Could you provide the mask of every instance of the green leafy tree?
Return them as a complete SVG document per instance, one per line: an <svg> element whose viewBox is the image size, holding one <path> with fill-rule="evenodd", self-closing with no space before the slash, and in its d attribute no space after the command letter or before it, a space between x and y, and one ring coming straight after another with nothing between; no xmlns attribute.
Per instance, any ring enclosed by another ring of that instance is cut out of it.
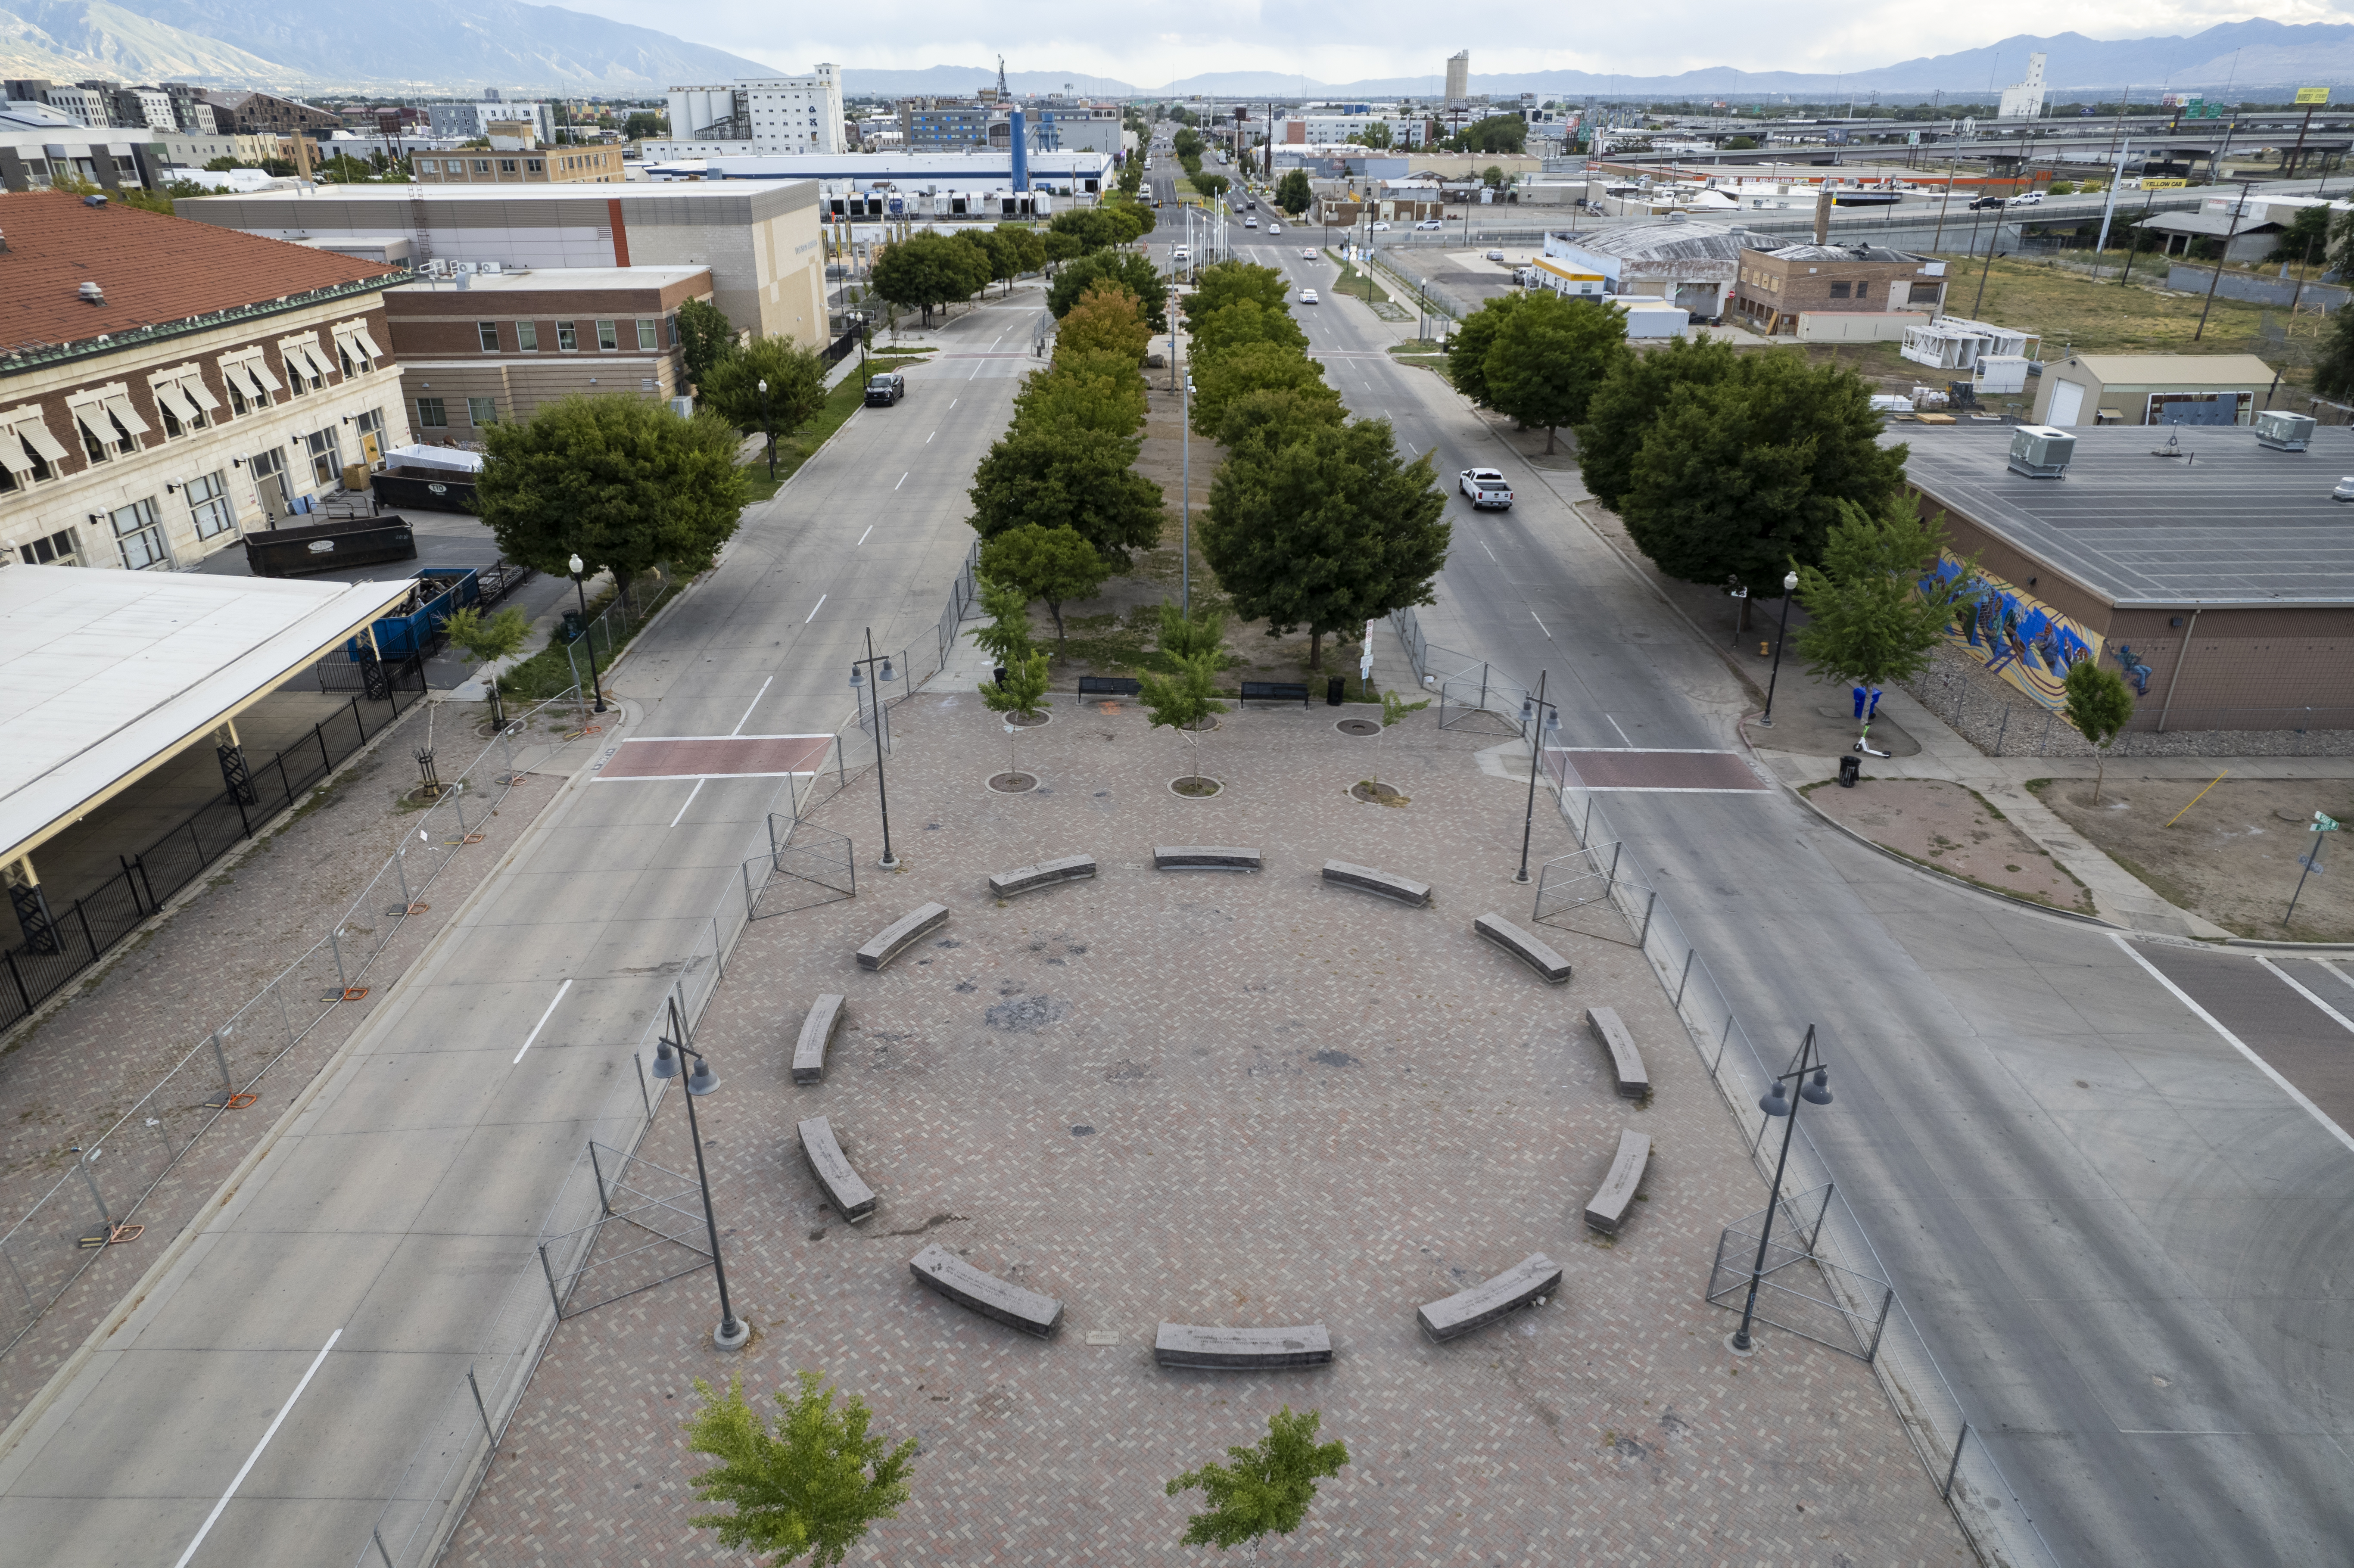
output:
<svg viewBox="0 0 2354 1568"><path fill-rule="evenodd" d="M1034 719L1040 708L1053 705L1043 700L1050 685L1049 659L1044 652L1031 652L1006 664L1004 679L981 682L977 688L989 710L1020 719ZM1015 747L1020 726L1009 721L1009 769L1019 768Z"/></svg>
<svg viewBox="0 0 2354 1568"><path fill-rule="evenodd" d="M1130 251L1102 251L1076 258L1061 267L1048 293L1048 309L1058 320L1069 313L1092 285L1104 281L1124 289L1135 299L1145 320L1155 334L1166 331L1165 302L1167 286L1147 258Z"/></svg>
<svg viewBox="0 0 2354 1568"><path fill-rule="evenodd" d="M987 542L981 552L981 569L991 579L1016 587L1032 599L1044 600L1055 621L1058 643L1066 642L1062 610L1064 603L1091 598L1109 575L1110 566L1087 539L1069 527L1047 528L1033 524L1003 532Z"/></svg>
<svg viewBox="0 0 2354 1568"><path fill-rule="evenodd" d="M1305 169L1295 168L1286 172L1277 184L1274 199L1278 207L1296 220L1310 208L1313 201L1312 186Z"/></svg>
<svg viewBox="0 0 2354 1568"><path fill-rule="evenodd" d="M1198 751L1200 735L1197 727L1204 719L1226 711L1226 705L1215 696L1215 680L1219 663L1219 653L1214 649L1175 659L1177 669L1167 676L1150 672L1140 674L1140 699L1150 726L1175 728L1188 743L1189 779L1197 784L1202 780Z"/></svg>
<svg viewBox="0 0 2354 1568"><path fill-rule="evenodd" d="M1479 407L1493 407L1487 378L1488 357L1503 325L1512 314L1538 297L1532 292L1514 292L1490 299L1460 321L1448 342L1448 376L1456 390Z"/></svg>
<svg viewBox="0 0 2354 1568"><path fill-rule="evenodd" d="M1223 260L1197 270L1193 291L1182 299L1182 305L1189 327L1196 327L1206 317L1235 302L1247 302L1270 312L1288 312L1290 282L1280 270L1235 260Z"/></svg>
<svg viewBox="0 0 2354 1568"><path fill-rule="evenodd" d="M1229 408L1235 401L1256 391L1289 391L1304 398L1330 400L1338 408L1339 393L1324 382L1321 365L1298 352L1273 343L1242 344L1213 358L1197 360L1193 371L1196 389L1192 399L1192 428L1195 432L1214 438L1223 427Z"/></svg>
<svg viewBox="0 0 2354 1568"><path fill-rule="evenodd" d="M1509 313L1498 326L1483 365L1481 400L1526 428L1545 428L1548 436L1547 455L1555 451L1555 428L1583 421L1595 392L1627 353L1625 313L1605 305L1543 291L1522 295L1519 308Z"/></svg>
<svg viewBox="0 0 2354 1568"><path fill-rule="evenodd" d="M2097 804L2105 777L2106 750L2132 716L2135 705L2130 689L2119 674L2088 657L2073 661L2063 682L2063 701L2066 718L2096 747L2096 783L2094 801Z"/></svg>
<svg viewBox="0 0 2354 1568"><path fill-rule="evenodd" d="M1287 1405L1269 1419L1269 1432L1254 1446L1228 1448L1229 1464L1211 1463L1166 1483L1169 1497L1197 1489L1203 1493L1208 1510L1191 1517L1181 1542L1187 1545L1212 1545L1223 1550L1272 1534L1289 1535L1299 1527L1317 1491L1316 1481L1336 1476L1351 1459L1343 1442L1317 1443L1321 1416L1313 1411L1294 1414Z"/></svg>
<svg viewBox="0 0 2354 1568"><path fill-rule="evenodd" d="M989 623L969 633L981 648L1008 668L1029 656L1033 650L1033 637L1027 605L1032 596L1015 584L982 577L978 584L982 609L990 618Z"/></svg>
<svg viewBox="0 0 2354 1568"><path fill-rule="evenodd" d="M1008 249L1013 270L1010 276L1019 276L1041 270L1045 264L1045 249L1043 236L1034 228L1024 223L1002 223L995 231L1000 243Z"/></svg>
<svg viewBox="0 0 2354 1568"><path fill-rule="evenodd" d="M1042 237L1045 259L1050 267L1059 266L1078 257L1085 252L1084 244L1078 237L1066 233L1049 231Z"/></svg>
<svg viewBox="0 0 2354 1568"><path fill-rule="evenodd" d="M540 406L528 422L489 426L482 431L488 459L477 483L477 510L507 559L552 575L565 575L568 557L577 551L591 567L611 570L619 590L660 562L688 577L708 568L721 545L734 534L748 494L748 480L734 461L738 438L726 420L705 411L684 420L663 403L612 394L569 397Z"/></svg>
<svg viewBox="0 0 2354 1568"><path fill-rule="evenodd" d="M1402 464L1388 421L1361 421L1342 428L1306 425L1292 439L1264 441L1232 452L1214 478L1207 518L1200 532L1205 556L1242 617L1267 620L1272 636L1304 627L1310 634L1310 668L1320 668L1321 638L1405 607L1433 602L1432 581L1446 557L1452 530L1442 519L1447 500L1435 482L1432 453Z"/></svg>
<svg viewBox="0 0 2354 1568"><path fill-rule="evenodd" d="M1089 253L1125 243L1130 236L1127 224L1110 209L1099 206L1092 208L1068 210L1055 214L1049 223L1049 232L1069 235L1079 242L1081 253Z"/></svg>
<svg viewBox="0 0 2354 1568"><path fill-rule="evenodd" d="M623 127L624 139L634 141L648 138L663 138L669 134L666 114L661 111L635 111L629 114Z"/></svg>
<svg viewBox="0 0 2354 1568"><path fill-rule="evenodd" d="M723 312L709 301L697 299L684 302L676 313L675 321L687 381L699 387L715 367L737 351L740 334Z"/></svg>
<svg viewBox="0 0 2354 1568"><path fill-rule="evenodd" d="M1183 661L1223 652L1225 617L1222 610L1209 606L1189 617L1176 601L1164 601L1159 609L1159 627L1157 641L1159 651L1173 660Z"/></svg>
<svg viewBox="0 0 2354 1568"><path fill-rule="evenodd" d="M1390 148L1394 142L1393 127L1386 122L1375 121L1368 123L1363 133L1363 144L1370 148L1380 150Z"/></svg>
<svg viewBox="0 0 2354 1568"><path fill-rule="evenodd" d="M970 298L989 281L985 252L977 257L974 246L932 230L923 230L888 246L871 267L871 284L879 296L898 305L920 309L927 325L932 310L952 302Z"/></svg>
<svg viewBox="0 0 2354 1568"><path fill-rule="evenodd" d="M1061 318L1055 335L1055 355L1107 354L1119 355L1131 369L1140 363L1150 348L1150 331L1134 296L1121 286L1099 279L1090 284L1077 303Z"/></svg>
<svg viewBox="0 0 2354 1568"><path fill-rule="evenodd" d="M1026 524L1073 528L1112 562L1125 564L1130 549L1150 547L1159 542L1163 513L1161 488L1131 468L1141 446L1138 438L1055 425L1040 430L1013 429L988 450L979 465L969 494L976 510L971 524L985 541Z"/></svg>
<svg viewBox="0 0 2354 1568"><path fill-rule="evenodd" d="M1118 187L1122 193L1132 196L1140 189L1144 176L1144 171L1140 161L1132 157L1123 164L1117 177Z"/></svg>
<svg viewBox="0 0 2354 1568"><path fill-rule="evenodd" d="M821 355L785 337L759 337L712 369L700 388L702 405L745 433L765 433L770 467L774 467L777 435L792 433L816 416L825 407L827 366Z"/></svg>
<svg viewBox="0 0 2354 1568"><path fill-rule="evenodd" d="M2313 390L2320 396L2337 400L2354 393L2354 309L2341 309L2334 313L2327 339L2313 369Z"/></svg>
<svg viewBox="0 0 2354 1568"><path fill-rule="evenodd" d="M1713 386L1681 390L1654 422L1637 454L1631 483L1618 509L1633 540L1661 569L1684 581L1763 588L1784 576L1789 563L1817 565L1843 501L1876 513L1902 485L1906 448L1879 446L1882 419L1870 407L1871 387L1852 373L1835 366L1813 366L1797 352L1765 352L1738 359L1734 376Z"/></svg>
<svg viewBox="0 0 2354 1568"><path fill-rule="evenodd" d="M689 1525L715 1531L726 1549L773 1552L779 1566L808 1555L813 1568L832 1568L863 1540L875 1521L895 1518L910 1493L905 1480L918 1446L911 1437L895 1446L870 1433L871 1411L854 1395L834 1409L834 1393L818 1372L803 1371L798 1396L782 1389L775 1396L779 1410L772 1427L743 1399L741 1380L734 1380L723 1396L699 1379L695 1385L705 1404L685 1424L691 1451L714 1457L721 1462L692 1478L698 1500L731 1504L733 1512L692 1516Z"/></svg>
<svg viewBox="0 0 2354 1568"><path fill-rule="evenodd" d="M1214 198L1223 196L1231 185L1231 182L1226 176L1214 173L1203 172L1189 173L1188 183L1196 190L1205 196Z"/></svg>
<svg viewBox="0 0 2354 1568"><path fill-rule="evenodd" d="M452 612L442 627L447 640L478 663L488 665L518 652L528 636L529 620L519 608L510 607L485 617L477 607L468 606ZM504 726L499 681L494 676L487 683L494 726Z"/></svg>
<svg viewBox="0 0 2354 1568"><path fill-rule="evenodd" d="M1516 114L1500 114L1486 117L1465 127L1458 136L1450 139L1448 144L1458 151L1479 154L1520 154L1525 151L1527 124Z"/></svg>
<svg viewBox="0 0 2354 1568"><path fill-rule="evenodd" d="M1500 165L1490 165L1482 173L1482 184L1490 189L1500 189L1505 183L1504 172Z"/></svg>
<svg viewBox="0 0 2354 1568"><path fill-rule="evenodd" d="M970 247L974 253L971 262L984 282L992 280L1004 281L1009 293L1012 280L1018 270L1018 254L1016 249L1009 244L999 229L963 229L953 236L956 240Z"/></svg>
<svg viewBox="0 0 2354 1568"><path fill-rule="evenodd" d="M1193 315L1192 356L1197 370L1201 363L1249 344L1267 344L1303 355L1309 341L1305 333L1284 307L1268 308L1252 300L1243 298L1208 313Z"/></svg>
<svg viewBox="0 0 2354 1568"><path fill-rule="evenodd" d="M1059 351L1047 368L1029 374L1015 399L1014 428L1026 433L1042 433L1055 427L1132 436L1143 430L1147 413L1146 388L1134 357L1115 352L1076 353Z"/></svg>
<svg viewBox="0 0 2354 1568"><path fill-rule="evenodd" d="M1279 389L1249 392L1228 402L1214 437L1228 453L1295 440L1303 428L1316 425L1337 429L1346 422L1346 414L1336 397L1322 397Z"/></svg>
<svg viewBox="0 0 2354 1568"><path fill-rule="evenodd" d="M1798 599L1810 618L1795 637L1797 651L1820 677L1877 688L1927 669L1975 573L1975 561L1948 577L1934 572L1944 545L1942 526L1923 520L1915 499L1899 493L1871 509L1845 500L1836 504L1837 521L1828 533L1821 567L1797 562Z"/></svg>
<svg viewBox="0 0 2354 1568"><path fill-rule="evenodd" d="M1182 162L1189 158L1198 159L1205 144L1197 133L1189 126L1174 133L1172 140L1172 149Z"/></svg>
<svg viewBox="0 0 2354 1568"><path fill-rule="evenodd" d="M1618 510L1632 482L1636 456L1652 425L1682 388L1710 386L1734 376L1739 357L1729 344L1711 338L1672 339L1664 349L1622 356L1589 402L1586 423L1576 429L1581 476L1589 492L1609 508ZM1493 308L1493 303L1466 320L1465 330ZM1464 389L1461 371L1450 358L1458 389ZM1477 401L1484 397L1484 380L1481 392L1466 392ZM1479 373L1484 376L1484 346Z"/></svg>
<svg viewBox="0 0 2354 1568"><path fill-rule="evenodd" d="M2265 258L2267 264L2305 262L2309 257L2327 259L2332 218L2338 215L2326 204L2299 209L2292 222L2281 230L2276 246ZM2055 184L2052 194L2061 194Z"/></svg>

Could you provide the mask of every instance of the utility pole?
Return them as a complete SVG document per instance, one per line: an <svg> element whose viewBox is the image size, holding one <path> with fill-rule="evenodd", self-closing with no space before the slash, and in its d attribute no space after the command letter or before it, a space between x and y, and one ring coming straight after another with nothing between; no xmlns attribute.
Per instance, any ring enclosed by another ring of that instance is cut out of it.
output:
<svg viewBox="0 0 2354 1568"><path fill-rule="evenodd" d="M2221 244L2198 328L2194 332L2194 343L2200 341L2216 294L2232 238L2236 235L2250 182L2242 181L2240 196Z"/></svg>

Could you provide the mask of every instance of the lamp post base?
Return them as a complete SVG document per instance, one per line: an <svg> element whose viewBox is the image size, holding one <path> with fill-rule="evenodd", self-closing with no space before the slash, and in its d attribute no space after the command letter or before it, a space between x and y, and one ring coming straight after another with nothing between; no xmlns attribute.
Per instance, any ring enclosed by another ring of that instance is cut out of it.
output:
<svg viewBox="0 0 2354 1568"><path fill-rule="evenodd" d="M877 862L878 868L888 871L896 871L900 868L901 861L894 854L887 853Z"/></svg>
<svg viewBox="0 0 2354 1568"><path fill-rule="evenodd" d="M736 1351L744 1348L751 1338L752 1328L748 1321L739 1319L725 1319L716 1328L713 1338L715 1348L723 1351Z"/></svg>
<svg viewBox="0 0 2354 1568"><path fill-rule="evenodd" d="M1755 1354L1755 1348L1753 1336L1752 1343L1747 1346L1744 1346L1736 1342L1740 1338L1738 1330L1724 1336L1723 1342L1728 1352L1740 1357L1747 1357Z"/></svg>

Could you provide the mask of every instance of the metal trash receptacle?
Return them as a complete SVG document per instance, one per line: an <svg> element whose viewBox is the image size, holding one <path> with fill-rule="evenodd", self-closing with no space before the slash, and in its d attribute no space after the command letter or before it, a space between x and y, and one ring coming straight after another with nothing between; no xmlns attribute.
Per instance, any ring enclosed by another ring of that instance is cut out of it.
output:
<svg viewBox="0 0 2354 1568"><path fill-rule="evenodd" d="M1859 779L1861 764L1857 757L1851 754L1840 758L1839 774L1839 782L1841 788L1853 788Z"/></svg>
<svg viewBox="0 0 2354 1568"><path fill-rule="evenodd" d="M1343 677L1335 676L1328 678L1326 701L1329 705L1337 707L1343 705L1345 687L1345 681Z"/></svg>

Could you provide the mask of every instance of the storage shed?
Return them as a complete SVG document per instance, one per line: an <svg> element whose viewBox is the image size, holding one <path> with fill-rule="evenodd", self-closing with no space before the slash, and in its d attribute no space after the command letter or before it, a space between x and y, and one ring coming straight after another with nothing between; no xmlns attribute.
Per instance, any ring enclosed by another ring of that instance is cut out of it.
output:
<svg viewBox="0 0 2354 1568"><path fill-rule="evenodd" d="M2279 380L2274 368L2253 355L2081 355L2045 364L2036 392L2034 416L2038 423L2064 427L2112 424L2249 425Z"/></svg>

